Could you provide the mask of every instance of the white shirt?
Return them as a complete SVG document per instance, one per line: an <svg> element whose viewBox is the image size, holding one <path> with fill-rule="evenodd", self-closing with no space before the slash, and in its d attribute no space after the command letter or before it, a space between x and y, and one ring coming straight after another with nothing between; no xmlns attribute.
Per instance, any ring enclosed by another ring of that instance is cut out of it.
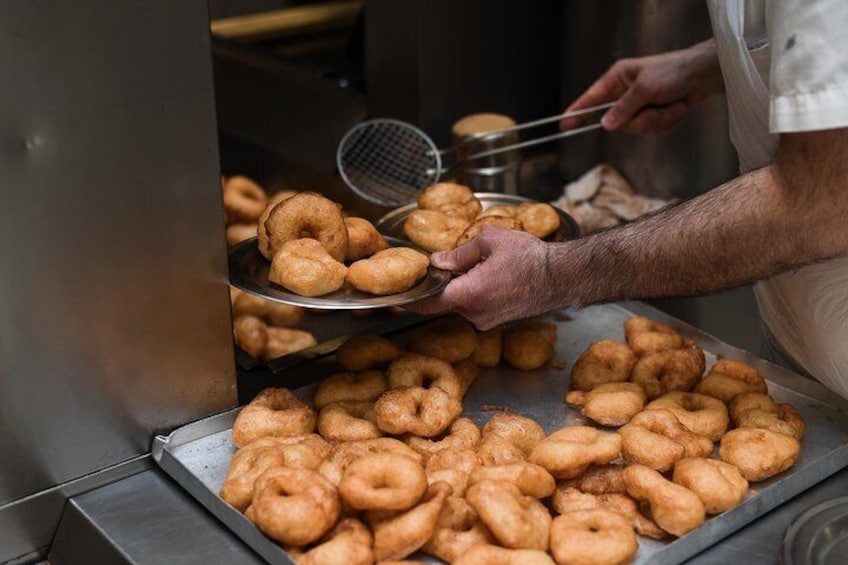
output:
<svg viewBox="0 0 848 565"><path fill-rule="evenodd" d="M730 111L730 135L739 155L743 173L773 161L780 133L821 130L848 126L848 0L708 0ZM833 260L804 267L758 283L755 291L762 319L782 350L798 365L840 395L848 398L848 255Z"/></svg>

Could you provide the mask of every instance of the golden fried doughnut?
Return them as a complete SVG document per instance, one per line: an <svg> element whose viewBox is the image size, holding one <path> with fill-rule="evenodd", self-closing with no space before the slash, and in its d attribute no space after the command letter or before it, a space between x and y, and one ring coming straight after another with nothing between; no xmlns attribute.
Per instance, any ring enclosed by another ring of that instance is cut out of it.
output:
<svg viewBox="0 0 848 565"><path fill-rule="evenodd" d="M460 217L466 220L473 220L479 213L482 207L472 190L467 186L451 183L437 183L426 188L418 199L418 207L422 210L433 210L440 211L452 216Z"/></svg>
<svg viewBox="0 0 848 565"><path fill-rule="evenodd" d="M624 470L624 478L628 493L639 501L645 501L649 504L652 517L661 528L671 534L679 537L699 527L705 521L705 509L698 495L686 488L667 480L656 471L642 465L631 465Z"/></svg>
<svg viewBox="0 0 848 565"><path fill-rule="evenodd" d="M340 496L353 508L360 510L406 510L417 504L427 490L427 482L425 472L421 464L406 456L390 453L377 453L363 456L349 465L345 470L338 488Z"/></svg>
<svg viewBox="0 0 848 565"><path fill-rule="evenodd" d="M413 329L407 335L407 347L412 351L441 359L450 363L469 358L474 352L478 344L478 338L473 326L466 320L458 316L447 316Z"/></svg>
<svg viewBox="0 0 848 565"><path fill-rule="evenodd" d="M478 219L483 217L496 216L511 218L517 218L518 212L518 206L508 205L495 205L487 208L478 215Z"/></svg>
<svg viewBox="0 0 848 565"><path fill-rule="evenodd" d="M312 471L277 467L265 471L256 481L253 499L245 514L262 532L278 542L295 545L306 545L319 539L333 527L340 513L340 501L335 489L329 482L316 472Z"/></svg>
<svg viewBox="0 0 848 565"><path fill-rule="evenodd" d="M684 346L684 339L671 327L654 321L644 317L635 317L627 320L624 325L626 339L627 343L636 355L640 356L668 349L677 349Z"/></svg>
<svg viewBox="0 0 848 565"><path fill-rule="evenodd" d="M261 356L265 350L268 340L268 329L266 325L262 320L255 316L247 315L243 315L236 318L233 323L233 329L236 343L247 353L257 358Z"/></svg>
<svg viewBox="0 0 848 565"><path fill-rule="evenodd" d="M631 378L632 382L637 384L645 390L648 398L652 400L672 391L689 391L693 389L702 376L705 366L705 357L703 351L695 345L679 349L664 350L644 355L637 362L633 369Z"/></svg>
<svg viewBox="0 0 848 565"><path fill-rule="evenodd" d="M787 403L777 404L770 396L760 393L744 393L735 397L730 406L730 416L733 423L738 427L745 427L764 428L793 437L798 440L802 438L806 429L806 425L802 417L792 405Z"/></svg>
<svg viewBox="0 0 848 565"><path fill-rule="evenodd" d="M292 436L309 433L314 429L316 420L315 413L307 406L298 400L290 390L283 388L266 388L259 392L257 396L240 411L233 425L233 442L238 447L243 446L257 438L269 436L273 437Z"/></svg>
<svg viewBox="0 0 848 565"><path fill-rule="evenodd" d="M798 458L800 451L800 443L793 437L767 429L742 427L730 431L722 437L719 449L719 456L722 460L732 464L739 468L744 478L750 482L758 482L778 474L794 465Z"/></svg>
<svg viewBox="0 0 848 565"><path fill-rule="evenodd" d="M505 361L512 366L521 370L534 370L539 368L549 361L553 354L556 343L557 333L557 325L537 320L527 320L510 325L504 330L502 355Z"/></svg>
<svg viewBox="0 0 848 565"><path fill-rule="evenodd" d="M345 261L356 261L363 258L371 256L378 252L388 248L388 244L384 237L377 230L372 223L365 219L357 217L346 217L344 220L348 234L348 246Z"/></svg>
<svg viewBox="0 0 848 565"><path fill-rule="evenodd" d="M440 469L442 470L427 472L427 483L429 488L439 482L447 484L451 487L451 492L458 496L464 496L468 486L468 474L455 469Z"/></svg>
<svg viewBox="0 0 848 565"><path fill-rule="evenodd" d="M524 231L524 226L518 219L495 215L488 215L476 219L470 226L463 231L457 239L455 246L458 247L463 245L480 235L480 234L486 226L496 227L502 229L516 231Z"/></svg>
<svg viewBox="0 0 848 565"><path fill-rule="evenodd" d="M244 453L254 450L262 450L271 448L282 453L284 457L284 466L291 468L317 470L324 461L332 453L332 447L326 440L317 434L312 433L292 436L280 437L262 437L252 441L238 450L237 454Z"/></svg>
<svg viewBox="0 0 848 565"><path fill-rule="evenodd" d="M500 363L502 352L502 345L503 327L499 326L490 330L483 331L478 333L478 343L471 357L476 366L489 368L495 367Z"/></svg>
<svg viewBox="0 0 848 565"><path fill-rule="evenodd" d="M468 450L443 450L433 454L428 458L425 470L427 475L428 484L432 485L440 480L449 484L452 488L453 496L464 496L467 487L470 473L481 464L475 452Z"/></svg>
<svg viewBox="0 0 848 565"><path fill-rule="evenodd" d="M403 227L404 233L413 243L430 252L453 250L457 239L471 223L463 218L449 215L439 211L431 210L415 210L406 219Z"/></svg>
<svg viewBox="0 0 848 565"><path fill-rule="evenodd" d="M249 178L242 176L232 176L223 185L223 201L228 220L249 223L257 221L267 204L267 197L261 187Z"/></svg>
<svg viewBox="0 0 848 565"><path fill-rule="evenodd" d="M684 458L675 464L672 481L689 489L699 496L708 514L718 514L726 511L742 502L748 487L748 483L737 467L726 462L712 459L696 458Z"/></svg>
<svg viewBox="0 0 848 565"><path fill-rule="evenodd" d="M376 417L374 413L374 403L367 401L337 401L324 406L319 413L317 421L318 432L329 441L352 441L373 439L384 435L376 425Z"/></svg>
<svg viewBox="0 0 848 565"><path fill-rule="evenodd" d="M343 343L336 352L336 361L345 369L349 371L361 371L390 363L401 355L402 351L389 340L380 336L368 335L358 335L352 337Z"/></svg>
<svg viewBox="0 0 848 565"><path fill-rule="evenodd" d="M250 223L236 223L227 226L226 231L227 246L232 247L243 241L257 236L257 225Z"/></svg>
<svg viewBox="0 0 848 565"><path fill-rule="evenodd" d="M542 427L532 419L510 412L496 412L482 428L482 439L488 439L494 436L499 437L518 448L526 458L546 435Z"/></svg>
<svg viewBox="0 0 848 565"><path fill-rule="evenodd" d="M495 543L495 538L468 503L462 498L453 495L447 499L438 519L437 527L433 535L423 546L422 550L448 563L453 562L468 550L477 545Z"/></svg>
<svg viewBox="0 0 848 565"><path fill-rule="evenodd" d="M633 528L628 520L620 514L605 509L595 509L570 512L554 519L551 525L550 538L551 552L558 563L573 565L622 565L632 561L638 549L638 543Z"/></svg>
<svg viewBox="0 0 848 565"><path fill-rule="evenodd" d="M606 383L628 381L636 361L636 357L631 349L625 344L610 340L603 340L591 344L580 356L572 368L571 375L571 385L574 389L587 391Z"/></svg>
<svg viewBox="0 0 848 565"><path fill-rule="evenodd" d="M438 452L445 450L459 451L466 450L474 450L479 443L481 435L480 431L476 424L469 418L459 418L451 424L447 434L441 439L433 440L412 436L406 439L406 443L414 450L424 456L429 457Z"/></svg>
<svg viewBox="0 0 848 565"><path fill-rule="evenodd" d="M594 493L582 492L577 488L568 484L572 481L567 481L557 487L552 499L552 505L555 511L561 514L565 514L576 511L601 509L615 512L623 516L632 526L638 534L655 539L664 539L668 534L663 530L651 519L640 513L636 501L626 493L626 487L622 492ZM623 472L621 481L623 485Z"/></svg>
<svg viewBox="0 0 848 565"><path fill-rule="evenodd" d="M541 466L526 462L519 462L510 464L494 466L480 466L473 470L469 477L469 487L484 480L503 481L516 485L522 493L539 499L546 498L552 495L556 488L555 480L551 474Z"/></svg>
<svg viewBox="0 0 848 565"><path fill-rule="evenodd" d="M436 483L428 491L423 502L409 510L399 513L393 512L377 511L367 512L367 518L374 534L374 550L375 556L378 560L389 559L399 559L411 554L422 547L432 536L436 529L439 515L451 491L450 486L444 483Z"/></svg>
<svg viewBox="0 0 848 565"><path fill-rule="evenodd" d="M268 339L265 350L261 356L265 361L270 360L315 346L317 341L313 334L307 331L291 328L285 328L267 327L267 333Z"/></svg>
<svg viewBox="0 0 848 565"><path fill-rule="evenodd" d="M536 499L522 493L518 487L510 483L502 481L484 480L469 487L465 498L498 541L506 547L514 549L531 549L546 550L548 546L549 532L551 517L547 509Z"/></svg>
<svg viewBox="0 0 848 565"><path fill-rule="evenodd" d="M391 363L387 371L387 381L390 389L402 387L425 387L429 389L438 388L457 399L461 398L461 386L455 371L451 364L436 357L414 353L405 353Z"/></svg>
<svg viewBox="0 0 848 565"><path fill-rule="evenodd" d="M347 442L336 445L332 452L320 466L318 471L335 486L339 484L346 468L355 461L364 456L377 453L391 453L405 456L420 463L424 460L420 455L398 440L393 438L383 437L369 440L362 440Z"/></svg>
<svg viewBox="0 0 848 565"><path fill-rule="evenodd" d="M269 213L264 225L268 238L268 251L273 258L287 241L302 239L313 239L318 241L332 258L339 262L344 261L347 253L348 241L347 229L340 209L334 202L314 192L300 192L274 206Z"/></svg>
<svg viewBox="0 0 848 565"><path fill-rule="evenodd" d="M348 269L342 264L329 255L321 243L313 239L295 239L284 242L273 257L268 276L269 281L285 288L298 295L310 297L322 296L340 289L344 284Z"/></svg>
<svg viewBox="0 0 848 565"><path fill-rule="evenodd" d="M396 247L380 251L369 258L358 260L349 267L347 274L347 280L355 289L377 295L387 295L405 292L411 288L426 275L429 264L429 257L411 248L403 247Z"/></svg>
<svg viewBox="0 0 848 565"><path fill-rule="evenodd" d="M622 440L622 456L628 461L641 464L659 471L666 471L671 469L677 461L685 457L707 457L713 452L713 445L711 440L703 436L688 431L678 420L673 413L667 410L658 409L644 411L638 414L626 425L618 430Z"/></svg>
<svg viewBox="0 0 848 565"><path fill-rule="evenodd" d="M369 370L357 374L345 372L335 374L320 382L313 397L313 403L318 410L331 403L342 401L369 401L374 400L388 388L384 373L378 370Z"/></svg>
<svg viewBox="0 0 848 565"><path fill-rule="evenodd" d="M246 292L239 291L235 287L231 287L232 306L234 316L251 315L262 318L271 325L279 327L291 327L297 324L304 315L304 309L297 306L275 302Z"/></svg>
<svg viewBox="0 0 848 565"><path fill-rule="evenodd" d="M479 368L477 364L469 358L456 362L452 364L460 385L460 391L462 396L464 397L468 390L475 381L479 373Z"/></svg>
<svg viewBox="0 0 848 565"><path fill-rule="evenodd" d="M420 387L399 387L383 393L377 400L375 406L378 426L385 432L396 435L408 433L424 437L437 436L450 426L463 410L458 396L453 396L437 386L427 389Z"/></svg>
<svg viewBox="0 0 848 565"><path fill-rule="evenodd" d="M574 478L586 471L590 465L608 463L619 457L621 450L621 438L618 434L606 432L588 426L568 426L560 429L551 434L539 443L533 450L528 460L541 466L548 470L555 478L564 479Z"/></svg>
<svg viewBox="0 0 848 565"><path fill-rule="evenodd" d="M373 538L369 529L359 520L352 518L343 518L337 524L325 537L321 543L300 556L294 556L290 548L286 551L295 558L295 562L299 565L371 565L374 561L374 555L372 550Z"/></svg>
<svg viewBox="0 0 848 565"><path fill-rule="evenodd" d="M615 382L599 385L588 392L580 391L570 391L566 397L567 403L581 405L581 413L588 418L601 425L618 427L625 424L644 407L646 396L644 390L636 384L624 382Z"/></svg>
<svg viewBox="0 0 848 565"><path fill-rule="evenodd" d="M523 230L541 239L555 232L561 226L561 220L559 215L555 209L551 205L543 203L531 203L527 202L518 206L516 218L523 224Z"/></svg>
<svg viewBox="0 0 848 565"><path fill-rule="evenodd" d="M478 457L483 465L502 465L526 461L528 456L522 449L502 437L493 435L482 438L477 453Z"/></svg>
<svg viewBox="0 0 848 565"><path fill-rule="evenodd" d="M715 363L704 378L695 388L695 392L716 398L728 405L739 393L754 392L764 394L768 392L765 380L761 373L754 368L742 362L723 359Z"/></svg>
<svg viewBox="0 0 848 565"><path fill-rule="evenodd" d="M593 494L625 493L626 489L623 479L623 474L624 466L616 464L606 464L602 465L593 465L581 476L571 481L582 492Z"/></svg>
<svg viewBox="0 0 848 565"><path fill-rule="evenodd" d="M272 256L268 234L265 224L273 208L283 201L288 199L297 194L295 191L281 191L270 198L268 203L258 220L257 238L259 251L266 259L270 260Z"/></svg>
<svg viewBox="0 0 848 565"><path fill-rule="evenodd" d="M281 467L285 466L285 456L282 451L271 447L267 447L263 449L238 450L231 461L225 480L220 491L221 498L241 512L245 511L252 501L255 481L263 473L270 468Z"/></svg>
<svg viewBox="0 0 848 565"><path fill-rule="evenodd" d="M555 565L553 559L544 551L532 549L508 549L494 545L481 544L472 547L458 557L452 564L457 565Z"/></svg>
<svg viewBox="0 0 848 565"><path fill-rule="evenodd" d="M646 406L646 410L664 409L673 413L681 423L690 431L709 438L712 441L718 441L726 430L729 422L726 406L721 402L711 397L696 393L691 393L676 391L667 394L651 402Z"/></svg>

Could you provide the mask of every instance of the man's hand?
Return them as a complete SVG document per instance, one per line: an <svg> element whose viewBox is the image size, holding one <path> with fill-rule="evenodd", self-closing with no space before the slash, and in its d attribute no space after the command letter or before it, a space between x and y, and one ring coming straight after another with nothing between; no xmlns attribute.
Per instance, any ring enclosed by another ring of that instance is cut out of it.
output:
<svg viewBox="0 0 848 565"><path fill-rule="evenodd" d="M543 313L553 308L553 295L556 286L551 277L548 265L548 245L530 234L487 226L480 235L466 244L452 251L432 254L431 261L435 267L462 274L453 279L440 294L430 299L410 305L408 309L423 314L427 314L450 310L460 313L481 330L489 329L510 320L525 318Z"/></svg>
<svg viewBox="0 0 848 565"><path fill-rule="evenodd" d="M610 102L618 101L602 118L602 126L608 130L620 130L638 134L662 132L670 129L678 123L687 111L697 105L714 92L721 89L722 84L714 40L709 40L686 49L647 57L619 60L566 110L577 110ZM581 123L575 118L561 121L561 129L570 129Z"/></svg>

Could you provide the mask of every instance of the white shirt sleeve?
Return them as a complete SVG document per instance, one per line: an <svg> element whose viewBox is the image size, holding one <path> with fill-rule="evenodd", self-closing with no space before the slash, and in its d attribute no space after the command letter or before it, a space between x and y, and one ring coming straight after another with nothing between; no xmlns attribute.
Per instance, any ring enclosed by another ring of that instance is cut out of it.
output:
<svg viewBox="0 0 848 565"><path fill-rule="evenodd" d="M848 126L848 0L773 0L766 3L767 11L769 43L771 48L770 87L770 129L772 133L810 131Z"/></svg>

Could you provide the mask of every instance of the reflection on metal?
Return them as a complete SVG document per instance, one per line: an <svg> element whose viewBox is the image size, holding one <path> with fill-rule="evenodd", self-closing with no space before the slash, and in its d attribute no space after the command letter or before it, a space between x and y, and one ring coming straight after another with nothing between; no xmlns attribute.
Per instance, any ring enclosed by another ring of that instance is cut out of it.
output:
<svg viewBox="0 0 848 565"><path fill-rule="evenodd" d="M286 36L291 36L314 32L344 28L352 25L362 10L363 1L344 1L295 7L214 20L210 24L212 34L217 37L247 42Z"/></svg>

